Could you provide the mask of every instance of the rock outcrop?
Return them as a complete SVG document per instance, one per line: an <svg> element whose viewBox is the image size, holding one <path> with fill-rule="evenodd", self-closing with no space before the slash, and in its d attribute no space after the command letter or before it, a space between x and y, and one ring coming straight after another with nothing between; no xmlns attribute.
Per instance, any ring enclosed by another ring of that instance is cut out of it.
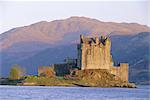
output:
<svg viewBox="0 0 150 100"><path fill-rule="evenodd" d="M92 87L90 86L95 87L117 87L130 88L134 88L136 87L134 83L130 83L123 81L118 77L112 74L107 70L103 69L87 69L85 70L79 70L75 71L74 75L71 76L73 77L67 77L67 79L78 80L75 84L74 82L75 85L79 86L88 87L86 86Z"/></svg>

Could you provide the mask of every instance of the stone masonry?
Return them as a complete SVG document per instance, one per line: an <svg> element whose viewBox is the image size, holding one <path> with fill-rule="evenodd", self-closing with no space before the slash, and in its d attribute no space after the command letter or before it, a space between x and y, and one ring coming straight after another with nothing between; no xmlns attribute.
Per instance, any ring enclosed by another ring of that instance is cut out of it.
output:
<svg viewBox="0 0 150 100"><path fill-rule="evenodd" d="M81 70L90 69L106 69L111 73L119 77L124 81L127 81L128 83L128 64L126 63L120 63L119 66L114 66L111 53L111 42L109 38L104 36L101 36L100 38L97 36L93 38L94 37L87 36L89 37L85 37L82 35L80 35L80 44L78 44L78 51L77 66L81 68Z"/></svg>

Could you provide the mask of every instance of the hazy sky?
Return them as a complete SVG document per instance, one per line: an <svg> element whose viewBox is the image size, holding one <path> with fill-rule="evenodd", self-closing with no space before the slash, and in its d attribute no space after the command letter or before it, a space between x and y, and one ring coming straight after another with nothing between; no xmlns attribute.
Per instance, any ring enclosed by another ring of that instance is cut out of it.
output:
<svg viewBox="0 0 150 100"><path fill-rule="evenodd" d="M82 1L74 2L67 2L69 1L63 2L50 2L46 1L24 2L26 1L18 2L20 1L13 2L7 1L0 2L0 33L1 33L15 27L18 27L28 25L36 22L43 21L50 21L58 19L62 19L67 18L71 16L82 16L94 18L103 21L110 22L108 21L115 22L121 22L138 23L146 25L150 25L150 21L148 19L150 17L149 12L150 14L150 6L149 8L150 3L149 0L146 0L142 1L106 1L97 1L91 2L93 1L85 2L80 2Z"/></svg>

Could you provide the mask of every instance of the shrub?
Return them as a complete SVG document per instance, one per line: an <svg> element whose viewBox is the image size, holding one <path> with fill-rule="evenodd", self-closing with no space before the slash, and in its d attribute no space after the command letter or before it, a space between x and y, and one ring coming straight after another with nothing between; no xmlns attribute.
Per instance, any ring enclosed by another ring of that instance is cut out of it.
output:
<svg viewBox="0 0 150 100"><path fill-rule="evenodd" d="M26 72L22 69L21 69L19 65L14 65L11 69L9 75L9 79L12 80L17 80L21 78L25 73Z"/></svg>

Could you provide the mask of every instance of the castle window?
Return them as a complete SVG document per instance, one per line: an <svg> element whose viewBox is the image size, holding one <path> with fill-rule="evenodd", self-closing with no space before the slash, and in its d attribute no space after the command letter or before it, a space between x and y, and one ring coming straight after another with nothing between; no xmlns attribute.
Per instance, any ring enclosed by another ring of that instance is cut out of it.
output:
<svg viewBox="0 0 150 100"><path fill-rule="evenodd" d="M91 55L91 50L89 48L87 51L88 56L89 55Z"/></svg>

